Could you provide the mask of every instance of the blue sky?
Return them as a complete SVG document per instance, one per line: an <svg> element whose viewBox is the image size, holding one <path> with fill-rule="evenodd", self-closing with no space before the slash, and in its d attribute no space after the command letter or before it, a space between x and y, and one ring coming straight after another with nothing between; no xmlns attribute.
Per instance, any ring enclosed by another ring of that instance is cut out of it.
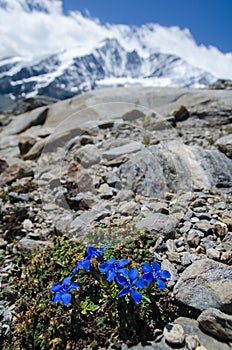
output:
<svg viewBox="0 0 232 350"><path fill-rule="evenodd" d="M76 10L84 13L85 9L89 10L91 16L99 19L102 24L108 23L123 24L132 24L139 25L152 22L160 24L164 26L172 26L176 25L182 28L189 28L193 36L198 44L211 45L215 46L223 52L232 52L232 0L132 0L63 0L64 9L66 13L70 10Z"/></svg>

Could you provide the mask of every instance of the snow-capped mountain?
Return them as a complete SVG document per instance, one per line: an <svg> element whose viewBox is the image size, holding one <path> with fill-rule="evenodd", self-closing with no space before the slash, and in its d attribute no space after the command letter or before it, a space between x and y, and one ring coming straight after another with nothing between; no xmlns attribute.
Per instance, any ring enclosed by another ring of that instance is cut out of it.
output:
<svg viewBox="0 0 232 350"><path fill-rule="evenodd" d="M116 39L106 39L89 54L78 56L77 50L66 50L60 53L55 54L31 64L19 58L0 60L0 79L1 93L5 95L9 94L16 99L37 95L45 95L61 99L67 98L86 91L102 86L111 86L117 84L132 84L168 86L203 87L216 79L211 74L189 64L178 56L156 52L145 58L139 55L136 50L130 51L126 51Z"/></svg>
<svg viewBox="0 0 232 350"><path fill-rule="evenodd" d="M232 70L232 54L223 54L213 47L198 46L187 29L182 30L177 27L166 28L156 24L148 24L140 27L123 25L101 25L98 20L83 16L80 12L74 12L64 15L62 11L62 0L0 0L0 22L1 40L0 65L0 94L17 100L22 98L40 94L63 99L94 88L105 86L121 84L135 84L159 86L204 87L218 78L230 78L229 74Z"/></svg>

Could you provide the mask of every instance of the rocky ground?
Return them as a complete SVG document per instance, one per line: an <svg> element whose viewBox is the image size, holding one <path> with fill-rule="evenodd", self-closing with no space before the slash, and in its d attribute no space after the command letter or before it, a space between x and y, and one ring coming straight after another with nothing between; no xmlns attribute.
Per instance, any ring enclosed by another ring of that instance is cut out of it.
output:
<svg viewBox="0 0 232 350"><path fill-rule="evenodd" d="M17 268L14 257L21 252L30 252L36 247L40 249L51 243L52 234L66 235L70 238L76 238L81 242L108 243L115 245L128 237L113 234L103 238L100 234L91 237L90 232L100 228L110 230L128 224L133 224L135 235L145 231L157 238L155 245L150 247L155 257L173 275L167 286L173 291L173 298L186 307L195 310L195 318L180 317L161 330L157 329L152 342L144 347L137 345L133 349L171 349L177 347L184 349L230 349L232 342L232 148L232 91L220 91L155 88L118 88L97 91L49 106L43 106L16 116L1 116L0 202L1 208L0 236L1 282L0 322L3 334L7 332L14 312L14 298L9 291L13 277L21 273Z"/></svg>

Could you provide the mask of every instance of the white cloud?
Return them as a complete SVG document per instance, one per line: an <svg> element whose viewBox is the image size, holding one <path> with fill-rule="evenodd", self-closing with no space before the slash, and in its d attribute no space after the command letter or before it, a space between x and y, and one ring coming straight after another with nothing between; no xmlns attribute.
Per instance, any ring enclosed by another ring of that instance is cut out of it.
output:
<svg viewBox="0 0 232 350"><path fill-rule="evenodd" d="M66 17L62 12L62 1L58 0L0 0L0 39L1 45L0 58L11 56L23 56L30 60L66 49L75 49L75 53L80 54L84 54L91 51L99 42L107 37L116 37L125 48L130 50L137 49L142 55L146 56L156 49L164 53L176 54L192 64L210 72L217 77L232 78L232 53L224 54L214 47L198 46L188 30L182 30L178 27L163 27L157 24L145 25L139 28L133 28L123 25L101 25L98 20L94 20L87 17L83 17L80 13L72 12Z"/></svg>

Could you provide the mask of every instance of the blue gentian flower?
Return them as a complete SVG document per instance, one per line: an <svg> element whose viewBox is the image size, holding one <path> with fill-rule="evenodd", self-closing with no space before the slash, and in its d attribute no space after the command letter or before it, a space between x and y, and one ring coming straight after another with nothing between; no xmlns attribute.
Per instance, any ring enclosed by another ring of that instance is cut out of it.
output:
<svg viewBox="0 0 232 350"><path fill-rule="evenodd" d="M88 256L85 258L90 260L94 257L98 257L96 258L100 261L99 262L103 263L104 259L103 259L102 255L104 252L104 250L110 245L106 245L99 249L96 249L92 246L88 246L86 254Z"/></svg>
<svg viewBox="0 0 232 350"><path fill-rule="evenodd" d="M165 285L165 280L169 279L171 276L171 274L166 270L162 270L161 265L156 262L153 262L151 266L148 262L141 265L141 266L143 273L144 271L143 279L148 283L153 281L154 279L157 283L159 288L162 290L165 288L166 284Z"/></svg>
<svg viewBox="0 0 232 350"><path fill-rule="evenodd" d="M118 263L115 263L116 259L117 258L112 258L106 262L99 265L99 271L104 274L105 273L106 273L107 279L108 282L112 282L113 279L120 273L126 273L124 267L126 265L130 262L128 261L130 260L122 258Z"/></svg>
<svg viewBox="0 0 232 350"><path fill-rule="evenodd" d="M116 276L116 280L119 285L124 287L117 295L117 297L121 297L126 295L130 293L131 297L137 304L141 303L142 299L142 294L135 289L137 288L141 289L147 287L147 283L142 279L144 278L139 278L139 273L138 269L134 268L131 269L126 271L125 276Z"/></svg>
<svg viewBox="0 0 232 350"><path fill-rule="evenodd" d="M78 262L78 263L75 267L73 271L74 274L78 273L77 272L80 268L84 268L86 272L87 271L88 271L90 267L90 259L87 259L88 257L84 259Z"/></svg>
<svg viewBox="0 0 232 350"><path fill-rule="evenodd" d="M75 282L71 283L72 276L71 276L64 278L62 285L58 282L55 282L51 288L51 291L55 293L52 299L52 303L55 303L60 301L64 303L63 304L67 306L70 303L72 295L68 292L73 289L77 289L78 288L78 284Z"/></svg>
<svg viewBox="0 0 232 350"><path fill-rule="evenodd" d="M97 257L97 259L101 262L105 261L104 260L102 256L102 255L104 251L108 246L108 245L105 246L99 249L96 249L92 246L88 246L87 249L86 253L86 257L78 263L75 267L73 271L74 274L76 274L79 269L82 268L84 268L86 272L87 271L90 269L90 262L93 257Z"/></svg>

